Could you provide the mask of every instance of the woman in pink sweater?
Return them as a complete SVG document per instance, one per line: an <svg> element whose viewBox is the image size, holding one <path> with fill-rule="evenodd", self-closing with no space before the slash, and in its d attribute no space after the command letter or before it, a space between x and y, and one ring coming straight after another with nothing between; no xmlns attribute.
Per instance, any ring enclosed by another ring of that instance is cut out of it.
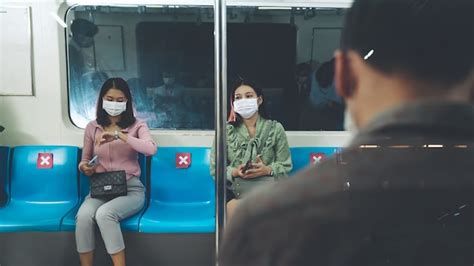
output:
<svg viewBox="0 0 474 266"><path fill-rule="evenodd" d="M142 153L148 156L155 154L157 147L151 136L146 123L135 118L133 111L132 97L127 83L122 78L112 78L103 83L97 103L96 120L90 122L85 129L82 159L78 166L80 171L89 176L97 173L121 170L126 172L128 192L126 196L122 196L108 201L96 198L91 198L89 193L76 215L76 244L82 266L91 266L93 259L95 223L98 225L107 250L113 259L114 266L125 265L125 247L120 227L120 221L137 213L143 208L145 200L145 189L139 178L141 171L138 161L138 153ZM87 164L96 154L99 160L93 167Z"/></svg>

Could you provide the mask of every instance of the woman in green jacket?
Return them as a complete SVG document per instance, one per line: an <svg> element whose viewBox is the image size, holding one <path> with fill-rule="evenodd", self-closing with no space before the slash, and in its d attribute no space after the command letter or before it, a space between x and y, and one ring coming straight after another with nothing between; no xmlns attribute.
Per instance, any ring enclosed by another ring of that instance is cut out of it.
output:
<svg viewBox="0 0 474 266"><path fill-rule="evenodd" d="M292 168L291 156L286 135L283 127L279 122L268 119L265 110L265 104L262 90L251 82L240 78L239 80L233 87L231 98L231 109L228 121L227 130L227 166L226 177L228 185L227 194L227 219L230 219L235 208L242 197L251 190L258 186L268 184L287 177ZM214 144L211 153L211 175L215 176Z"/></svg>

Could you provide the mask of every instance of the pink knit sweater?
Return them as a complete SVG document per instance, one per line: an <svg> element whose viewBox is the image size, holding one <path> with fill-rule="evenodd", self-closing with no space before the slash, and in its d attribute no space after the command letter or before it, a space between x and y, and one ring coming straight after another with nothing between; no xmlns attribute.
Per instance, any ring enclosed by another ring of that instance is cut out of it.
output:
<svg viewBox="0 0 474 266"><path fill-rule="evenodd" d="M95 120L88 123L85 130L84 137L84 143L81 161L79 165L87 163L92 159L94 155L98 155L98 163L96 169L96 173L121 170L126 170L127 180L133 176L140 177L141 171L138 161L138 153L142 153L147 156L155 154L157 150L157 146L151 137L149 130L145 122L137 119L135 123L121 131L127 134L128 138L126 143L119 139L101 145L97 145L95 140L99 138L104 130Z"/></svg>

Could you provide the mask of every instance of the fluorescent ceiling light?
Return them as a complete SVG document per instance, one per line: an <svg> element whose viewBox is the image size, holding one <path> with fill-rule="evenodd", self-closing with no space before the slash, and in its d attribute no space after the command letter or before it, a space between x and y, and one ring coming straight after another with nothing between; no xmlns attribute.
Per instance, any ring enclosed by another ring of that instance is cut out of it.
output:
<svg viewBox="0 0 474 266"><path fill-rule="evenodd" d="M364 56L364 60L367 60L368 59L373 55L374 51L373 49L371 50Z"/></svg>
<svg viewBox="0 0 474 266"><path fill-rule="evenodd" d="M293 8L289 7L267 7L263 6L261 7L257 7L258 10L290 10Z"/></svg>

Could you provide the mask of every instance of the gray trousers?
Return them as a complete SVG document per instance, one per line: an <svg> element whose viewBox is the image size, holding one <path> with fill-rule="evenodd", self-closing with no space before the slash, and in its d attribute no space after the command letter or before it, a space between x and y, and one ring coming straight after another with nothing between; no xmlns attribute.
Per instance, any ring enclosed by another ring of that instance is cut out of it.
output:
<svg viewBox="0 0 474 266"><path fill-rule="evenodd" d="M93 251L95 247L95 223L99 228L107 250L108 254L115 254L123 250L125 247L120 225L120 221L137 213L143 208L145 200L144 186L138 178L133 177L127 181L128 191L127 195L119 197L109 201L105 201L100 199L92 198L88 194L83 203L80 207L76 216L76 226L75 235L77 250L80 253L85 253Z"/></svg>

